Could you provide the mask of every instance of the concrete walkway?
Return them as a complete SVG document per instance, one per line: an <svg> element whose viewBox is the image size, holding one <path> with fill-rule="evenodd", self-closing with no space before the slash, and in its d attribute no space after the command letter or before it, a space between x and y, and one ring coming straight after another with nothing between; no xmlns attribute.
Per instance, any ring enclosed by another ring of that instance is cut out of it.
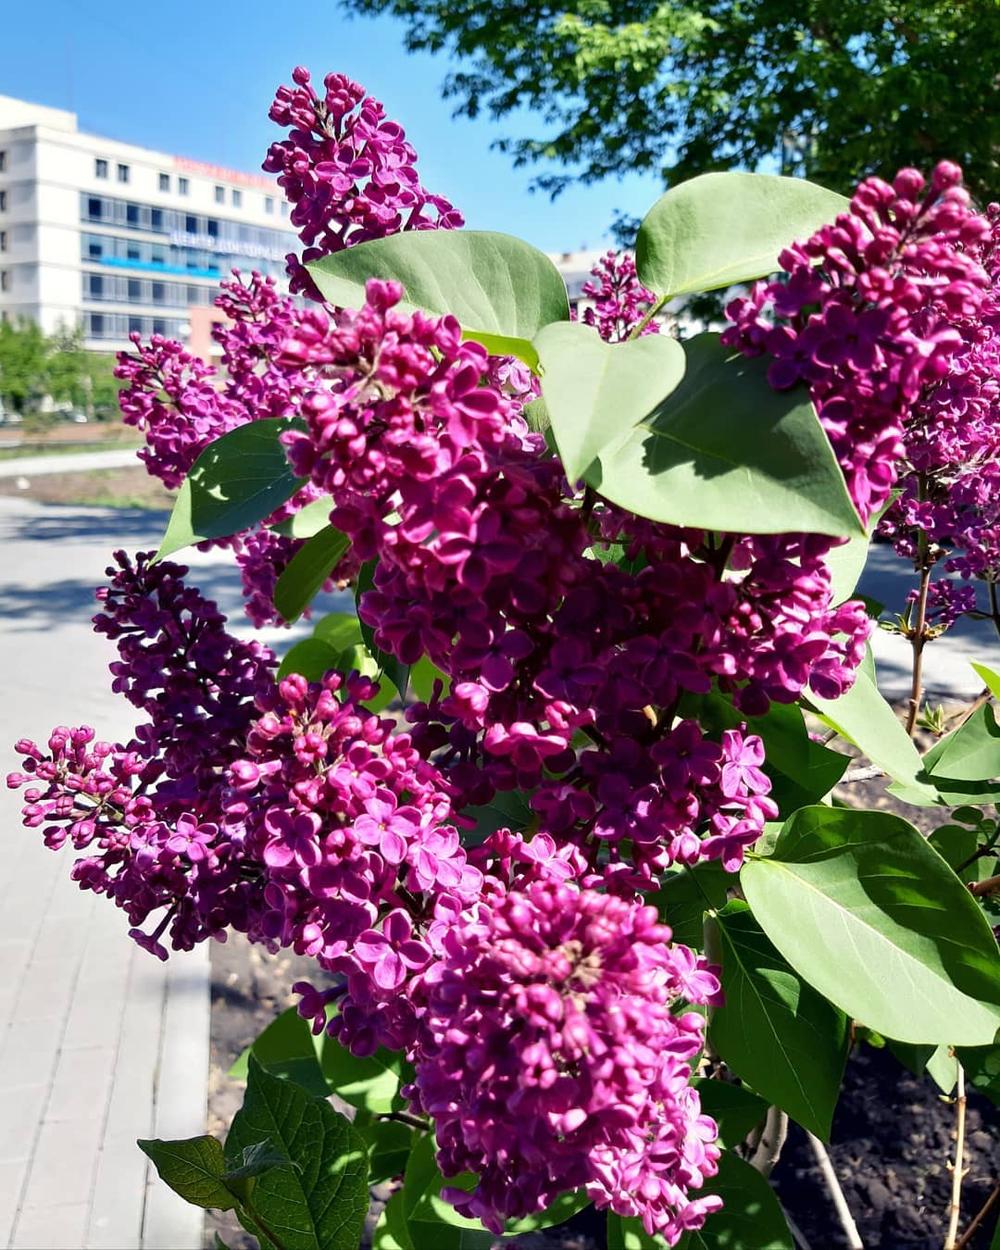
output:
<svg viewBox="0 0 1000 1250"><path fill-rule="evenodd" d="M137 1137L184 1137L204 1132L209 1046L209 959L207 946L162 964L130 942L126 917L106 900L81 892L68 876L73 853L47 851L38 834L20 827L18 794L0 786L0 1073L0 1246L26 1250L102 1248L190 1250L201 1246L202 1212L178 1199L155 1177L135 1143ZM114 647L92 632L93 588L102 582L110 550L153 548L162 532L163 517L146 513L53 507L0 498L0 671L5 707L0 744L0 775L17 764L10 745L23 735L44 741L55 724L92 724L100 736L116 741L131 732L130 708L110 692L107 669ZM204 579L222 599L235 599L233 574L208 562Z"/></svg>
<svg viewBox="0 0 1000 1250"><path fill-rule="evenodd" d="M64 454L41 454L0 460L0 478L30 477L58 473L71 473L129 467L140 464L136 456L136 449L114 449L96 452L68 452Z"/></svg>

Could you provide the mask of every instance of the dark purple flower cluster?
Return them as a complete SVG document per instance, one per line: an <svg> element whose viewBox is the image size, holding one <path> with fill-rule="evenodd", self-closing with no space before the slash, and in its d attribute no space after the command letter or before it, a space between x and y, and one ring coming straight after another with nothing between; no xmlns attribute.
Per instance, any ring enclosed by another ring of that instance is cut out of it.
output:
<svg viewBox="0 0 1000 1250"><path fill-rule="evenodd" d="M340 74L327 74L321 95L313 88L309 71L301 66L292 71L293 85L279 87L269 115L278 125L290 128L288 138L271 144L263 168L278 175L278 181L292 206L291 218L305 246L302 256L288 255L288 268L292 291L321 298L304 265L351 245L408 230L461 227L464 219L446 198L425 191L416 170L416 154L399 124L387 118L382 103L366 95L363 87Z"/></svg>

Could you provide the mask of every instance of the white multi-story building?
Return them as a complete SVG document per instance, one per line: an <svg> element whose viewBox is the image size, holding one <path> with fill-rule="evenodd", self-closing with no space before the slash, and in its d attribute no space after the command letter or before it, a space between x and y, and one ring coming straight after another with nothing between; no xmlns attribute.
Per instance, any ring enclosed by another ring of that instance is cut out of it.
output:
<svg viewBox="0 0 1000 1250"><path fill-rule="evenodd" d="M283 276L285 255L299 243L287 222L288 206L275 182L262 174L243 173L80 132L75 114L0 96L0 320L31 319L48 332L81 326L88 349L111 352L128 346L129 333L161 334L190 343L194 350L207 351L211 308L220 280L234 267Z"/></svg>

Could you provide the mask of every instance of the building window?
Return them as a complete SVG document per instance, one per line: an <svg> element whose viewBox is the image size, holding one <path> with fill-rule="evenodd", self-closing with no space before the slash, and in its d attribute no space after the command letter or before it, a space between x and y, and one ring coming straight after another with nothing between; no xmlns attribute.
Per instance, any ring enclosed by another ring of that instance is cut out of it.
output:
<svg viewBox="0 0 1000 1250"><path fill-rule="evenodd" d="M92 259L100 259L103 254L103 248L101 242L93 238L88 241L88 256Z"/></svg>
<svg viewBox="0 0 1000 1250"><path fill-rule="evenodd" d="M283 200L281 203L281 217L287 217L289 210L288 202Z"/></svg>
<svg viewBox="0 0 1000 1250"><path fill-rule="evenodd" d="M159 188L160 192L169 192L171 188L170 183L170 175L162 172L158 175L159 181Z"/></svg>
<svg viewBox="0 0 1000 1250"><path fill-rule="evenodd" d="M127 298L129 302L140 302L142 298L142 288L141 281L137 279L128 279L127 284Z"/></svg>
<svg viewBox="0 0 1000 1250"><path fill-rule="evenodd" d="M117 181L120 183L127 184L130 180L130 167L125 164L117 164Z"/></svg>
<svg viewBox="0 0 1000 1250"><path fill-rule="evenodd" d="M10 288L10 271L6 270L2 270L0 273L0 291L7 292Z"/></svg>
<svg viewBox="0 0 1000 1250"><path fill-rule="evenodd" d="M95 161L95 177L101 179L107 179L109 170L108 161L104 159L98 158Z"/></svg>
<svg viewBox="0 0 1000 1250"><path fill-rule="evenodd" d="M138 228L140 224L140 206L135 204L130 203L126 205L126 221L127 225L134 228Z"/></svg>
<svg viewBox="0 0 1000 1250"><path fill-rule="evenodd" d="M242 207L242 192L239 190L234 188L231 192L231 200L233 207Z"/></svg>
<svg viewBox="0 0 1000 1250"><path fill-rule="evenodd" d="M127 259L137 261L141 259L140 249L138 244L129 244L127 247Z"/></svg>
<svg viewBox="0 0 1000 1250"><path fill-rule="evenodd" d="M0 252L5 252L7 249L7 233L4 231L0 231Z"/></svg>
<svg viewBox="0 0 1000 1250"><path fill-rule="evenodd" d="M88 293L91 298L102 298L104 293L104 281L102 275L88 275Z"/></svg>
<svg viewBox="0 0 1000 1250"><path fill-rule="evenodd" d="M166 283L153 281L151 285L151 298L153 303L161 304L166 302Z"/></svg>
<svg viewBox="0 0 1000 1250"><path fill-rule="evenodd" d="M92 313L89 316L89 326L91 337L102 337L104 333L104 315Z"/></svg>
<svg viewBox="0 0 1000 1250"><path fill-rule="evenodd" d="M143 325L143 319L138 316L128 316L128 330L129 334L136 333L142 333L144 328Z"/></svg>
<svg viewBox="0 0 1000 1250"><path fill-rule="evenodd" d="M0 212L7 210L7 194L6 190L0 190Z"/></svg>
<svg viewBox="0 0 1000 1250"><path fill-rule="evenodd" d="M269 196L264 199L265 212L273 215L274 211L274 198Z"/></svg>
<svg viewBox="0 0 1000 1250"><path fill-rule="evenodd" d="M215 202L219 204L223 204L225 200L225 187L216 184L214 191Z"/></svg>
<svg viewBox="0 0 1000 1250"><path fill-rule="evenodd" d="M93 220L100 220L103 215L103 202L100 198L94 197L89 197L87 210L89 218Z"/></svg>
<svg viewBox="0 0 1000 1250"><path fill-rule="evenodd" d="M157 231L162 231L163 227L163 210L156 208L152 208L150 212L150 229Z"/></svg>
<svg viewBox="0 0 1000 1250"><path fill-rule="evenodd" d="M189 195L189 180L184 177L179 177L177 186L178 194L185 196Z"/></svg>
<svg viewBox="0 0 1000 1250"><path fill-rule="evenodd" d="M7 154L6 150L0 150L0 172L4 172L7 167Z"/></svg>
<svg viewBox="0 0 1000 1250"><path fill-rule="evenodd" d="M191 234L196 234L198 231L198 220L196 216L192 215L186 215L185 220L185 232Z"/></svg>
<svg viewBox="0 0 1000 1250"><path fill-rule="evenodd" d="M219 234L219 222L215 219L207 219L206 224L208 235L213 238L218 238Z"/></svg>

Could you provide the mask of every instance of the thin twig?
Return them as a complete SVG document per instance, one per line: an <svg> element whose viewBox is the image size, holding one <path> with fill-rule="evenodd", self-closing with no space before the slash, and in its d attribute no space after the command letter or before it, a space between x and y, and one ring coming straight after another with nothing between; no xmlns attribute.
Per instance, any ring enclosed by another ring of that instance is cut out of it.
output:
<svg viewBox="0 0 1000 1250"><path fill-rule="evenodd" d="M923 652L926 642L926 619L931 567L927 563L921 570L917 604L916 620L910 637L913 657L911 691L906 726L906 733L912 736L918 716L922 698L922 674Z"/></svg>
<svg viewBox="0 0 1000 1250"><path fill-rule="evenodd" d="M1000 1197L1000 1182L998 1182L982 1207L972 1220L956 1243L955 1250L965 1250L975 1233L994 1205Z"/></svg>
<svg viewBox="0 0 1000 1250"><path fill-rule="evenodd" d="M966 1098L964 1072L960 1063L957 1067L958 1081L955 1103L956 1107L956 1138L955 1161L952 1167L952 1182L948 1229L943 1250L956 1250L956 1245L961 1203L961 1186L965 1174L964 1159Z"/></svg>
<svg viewBox="0 0 1000 1250"><path fill-rule="evenodd" d="M768 1110L759 1144L750 1160L751 1165L764 1176L768 1177L778 1161L788 1132L788 1115L777 1107L771 1106Z"/></svg>
<svg viewBox="0 0 1000 1250"><path fill-rule="evenodd" d="M954 716L949 718L948 726L950 733L965 724L978 709L990 700L992 694L988 688L984 688L968 706Z"/></svg>
<svg viewBox="0 0 1000 1250"><path fill-rule="evenodd" d="M877 766L864 766L847 770L840 780L838 784L862 782L883 776L885 773L884 769Z"/></svg>
<svg viewBox="0 0 1000 1250"><path fill-rule="evenodd" d="M968 888L974 896L986 896L995 893L1000 892L1000 874L986 879L980 882L972 882L968 884Z"/></svg>
<svg viewBox="0 0 1000 1250"><path fill-rule="evenodd" d="M804 1234L787 1211L783 1208L783 1213L790 1232L796 1245L801 1250L812 1250L811 1246Z"/></svg>
<svg viewBox="0 0 1000 1250"><path fill-rule="evenodd" d="M865 1250L859 1231L851 1213L828 1152L823 1144L814 1134L807 1132L807 1138L820 1170L836 1211L842 1229L846 1237L849 1250Z"/></svg>

